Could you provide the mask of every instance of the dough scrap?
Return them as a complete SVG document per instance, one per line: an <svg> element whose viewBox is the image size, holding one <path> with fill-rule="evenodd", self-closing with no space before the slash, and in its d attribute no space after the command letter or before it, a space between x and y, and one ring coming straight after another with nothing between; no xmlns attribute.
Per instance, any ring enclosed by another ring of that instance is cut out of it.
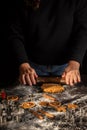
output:
<svg viewBox="0 0 87 130"><path fill-rule="evenodd" d="M15 95L9 95L11 96L7 96L7 100L10 101L8 100L16 101L20 98L19 97Z"/></svg>
<svg viewBox="0 0 87 130"><path fill-rule="evenodd" d="M20 106L25 109L31 108L35 106L35 103L33 102L23 102Z"/></svg>
<svg viewBox="0 0 87 130"><path fill-rule="evenodd" d="M68 109L77 109L78 107L78 105L74 104L67 104Z"/></svg>

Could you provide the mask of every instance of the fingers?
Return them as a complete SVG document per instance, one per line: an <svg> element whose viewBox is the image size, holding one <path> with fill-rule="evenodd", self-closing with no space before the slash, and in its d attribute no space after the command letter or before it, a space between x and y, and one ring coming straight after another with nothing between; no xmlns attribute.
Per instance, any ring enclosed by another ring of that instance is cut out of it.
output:
<svg viewBox="0 0 87 130"><path fill-rule="evenodd" d="M33 85L33 83L31 79L29 74L27 73L25 76L26 84L27 84L31 86Z"/></svg>
<svg viewBox="0 0 87 130"><path fill-rule="evenodd" d="M79 73L78 78L78 82L81 82L81 77Z"/></svg>
<svg viewBox="0 0 87 130"><path fill-rule="evenodd" d="M74 86L72 85L79 83L77 82L81 82L80 71L79 72L80 64L80 63L76 61L71 60L70 62L69 60L69 62L62 75L62 76L65 80L66 84L71 85L69 86Z"/></svg>
<svg viewBox="0 0 87 130"><path fill-rule="evenodd" d="M31 73L32 74L29 74L30 79L31 83L31 85L34 84L36 84L36 80L35 75Z"/></svg>
<svg viewBox="0 0 87 130"><path fill-rule="evenodd" d="M26 84L25 75L24 74L19 76L19 81L20 83L25 85Z"/></svg>
<svg viewBox="0 0 87 130"><path fill-rule="evenodd" d="M63 72L62 77L63 78L65 78L65 72Z"/></svg>
<svg viewBox="0 0 87 130"><path fill-rule="evenodd" d="M65 79L66 84L70 85L71 86L72 86L77 83L81 81L79 70L71 70L73 71L66 72L61 76L66 78Z"/></svg>
<svg viewBox="0 0 87 130"><path fill-rule="evenodd" d="M36 79L38 76L33 68L28 68L26 72L24 71L20 73L19 79L20 83L26 85L27 84L31 86L36 84Z"/></svg>

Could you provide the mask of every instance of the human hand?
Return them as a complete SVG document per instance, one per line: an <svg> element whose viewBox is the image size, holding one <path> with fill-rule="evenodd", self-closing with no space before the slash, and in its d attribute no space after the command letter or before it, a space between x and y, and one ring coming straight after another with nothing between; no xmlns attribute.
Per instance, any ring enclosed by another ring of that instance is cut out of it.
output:
<svg viewBox="0 0 87 130"><path fill-rule="evenodd" d="M26 85L27 84L31 86L34 84L36 84L36 79L38 76L33 68L27 63L22 63L19 67L19 79L20 83Z"/></svg>
<svg viewBox="0 0 87 130"><path fill-rule="evenodd" d="M78 62L74 61L69 61L68 65L65 69L64 73L62 74L62 78L64 78L66 83L67 84L71 86L72 86L77 83L81 81L80 73L79 68L80 68L80 64Z"/></svg>

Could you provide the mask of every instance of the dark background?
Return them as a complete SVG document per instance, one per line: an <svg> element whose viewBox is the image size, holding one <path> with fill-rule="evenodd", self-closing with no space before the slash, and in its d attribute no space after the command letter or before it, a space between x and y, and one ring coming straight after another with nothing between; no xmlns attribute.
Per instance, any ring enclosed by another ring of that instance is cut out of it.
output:
<svg viewBox="0 0 87 130"><path fill-rule="evenodd" d="M12 52L9 45L8 40L8 33L9 21L10 23L15 9L15 4L14 0L9 0L9 2L8 0L6 4L4 0L1 4L2 10L1 9L1 14L0 18L1 22L0 27L1 25L0 29L1 33L0 34L1 35L0 42L0 85L9 85L15 82L17 78L18 72L17 74L18 70L15 68L17 68L16 65L16 61ZM83 61L81 69L81 73L83 74L87 74L87 51L86 51Z"/></svg>
<svg viewBox="0 0 87 130"><path fill-rule="evenodd" d="M17 79L17 74L18 76L17 72L19 72L15 69L17 68L16 65L16 61L14 57L13 53L9 45L8 40L8 33L9 23L11 22L12 18L15 8L15 0L7 0L9 1L4 1L0 2L1 9L0 14L0 24L1 22L0 27L0 85L8 85L12 83Z"/></svg>

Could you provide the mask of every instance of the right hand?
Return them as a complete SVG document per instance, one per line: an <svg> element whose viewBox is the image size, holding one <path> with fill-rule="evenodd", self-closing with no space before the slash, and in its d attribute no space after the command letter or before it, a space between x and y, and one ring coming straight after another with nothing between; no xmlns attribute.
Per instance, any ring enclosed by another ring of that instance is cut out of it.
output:
<svg viewBox="0 0 87 130"><path fill-rule="evenodd" d="M71 86L75 86L73 85L76 84L80 82L81 82L81 78L79 69L80 67L80 63L76 61L72 60L71 59L68 63L68 65L65 69L62 75L62 78L64 78L66 83L67 84Z"/></svg>
<svg viewBox="0 0 87 130"><path fill-rule="evenodd" d="M34 84L36 84L36 79L38 76L35 71L29 64L30 63L22 63L19 67L19 79L20 83L26 85L27 84L31 86Z"/></svg>

